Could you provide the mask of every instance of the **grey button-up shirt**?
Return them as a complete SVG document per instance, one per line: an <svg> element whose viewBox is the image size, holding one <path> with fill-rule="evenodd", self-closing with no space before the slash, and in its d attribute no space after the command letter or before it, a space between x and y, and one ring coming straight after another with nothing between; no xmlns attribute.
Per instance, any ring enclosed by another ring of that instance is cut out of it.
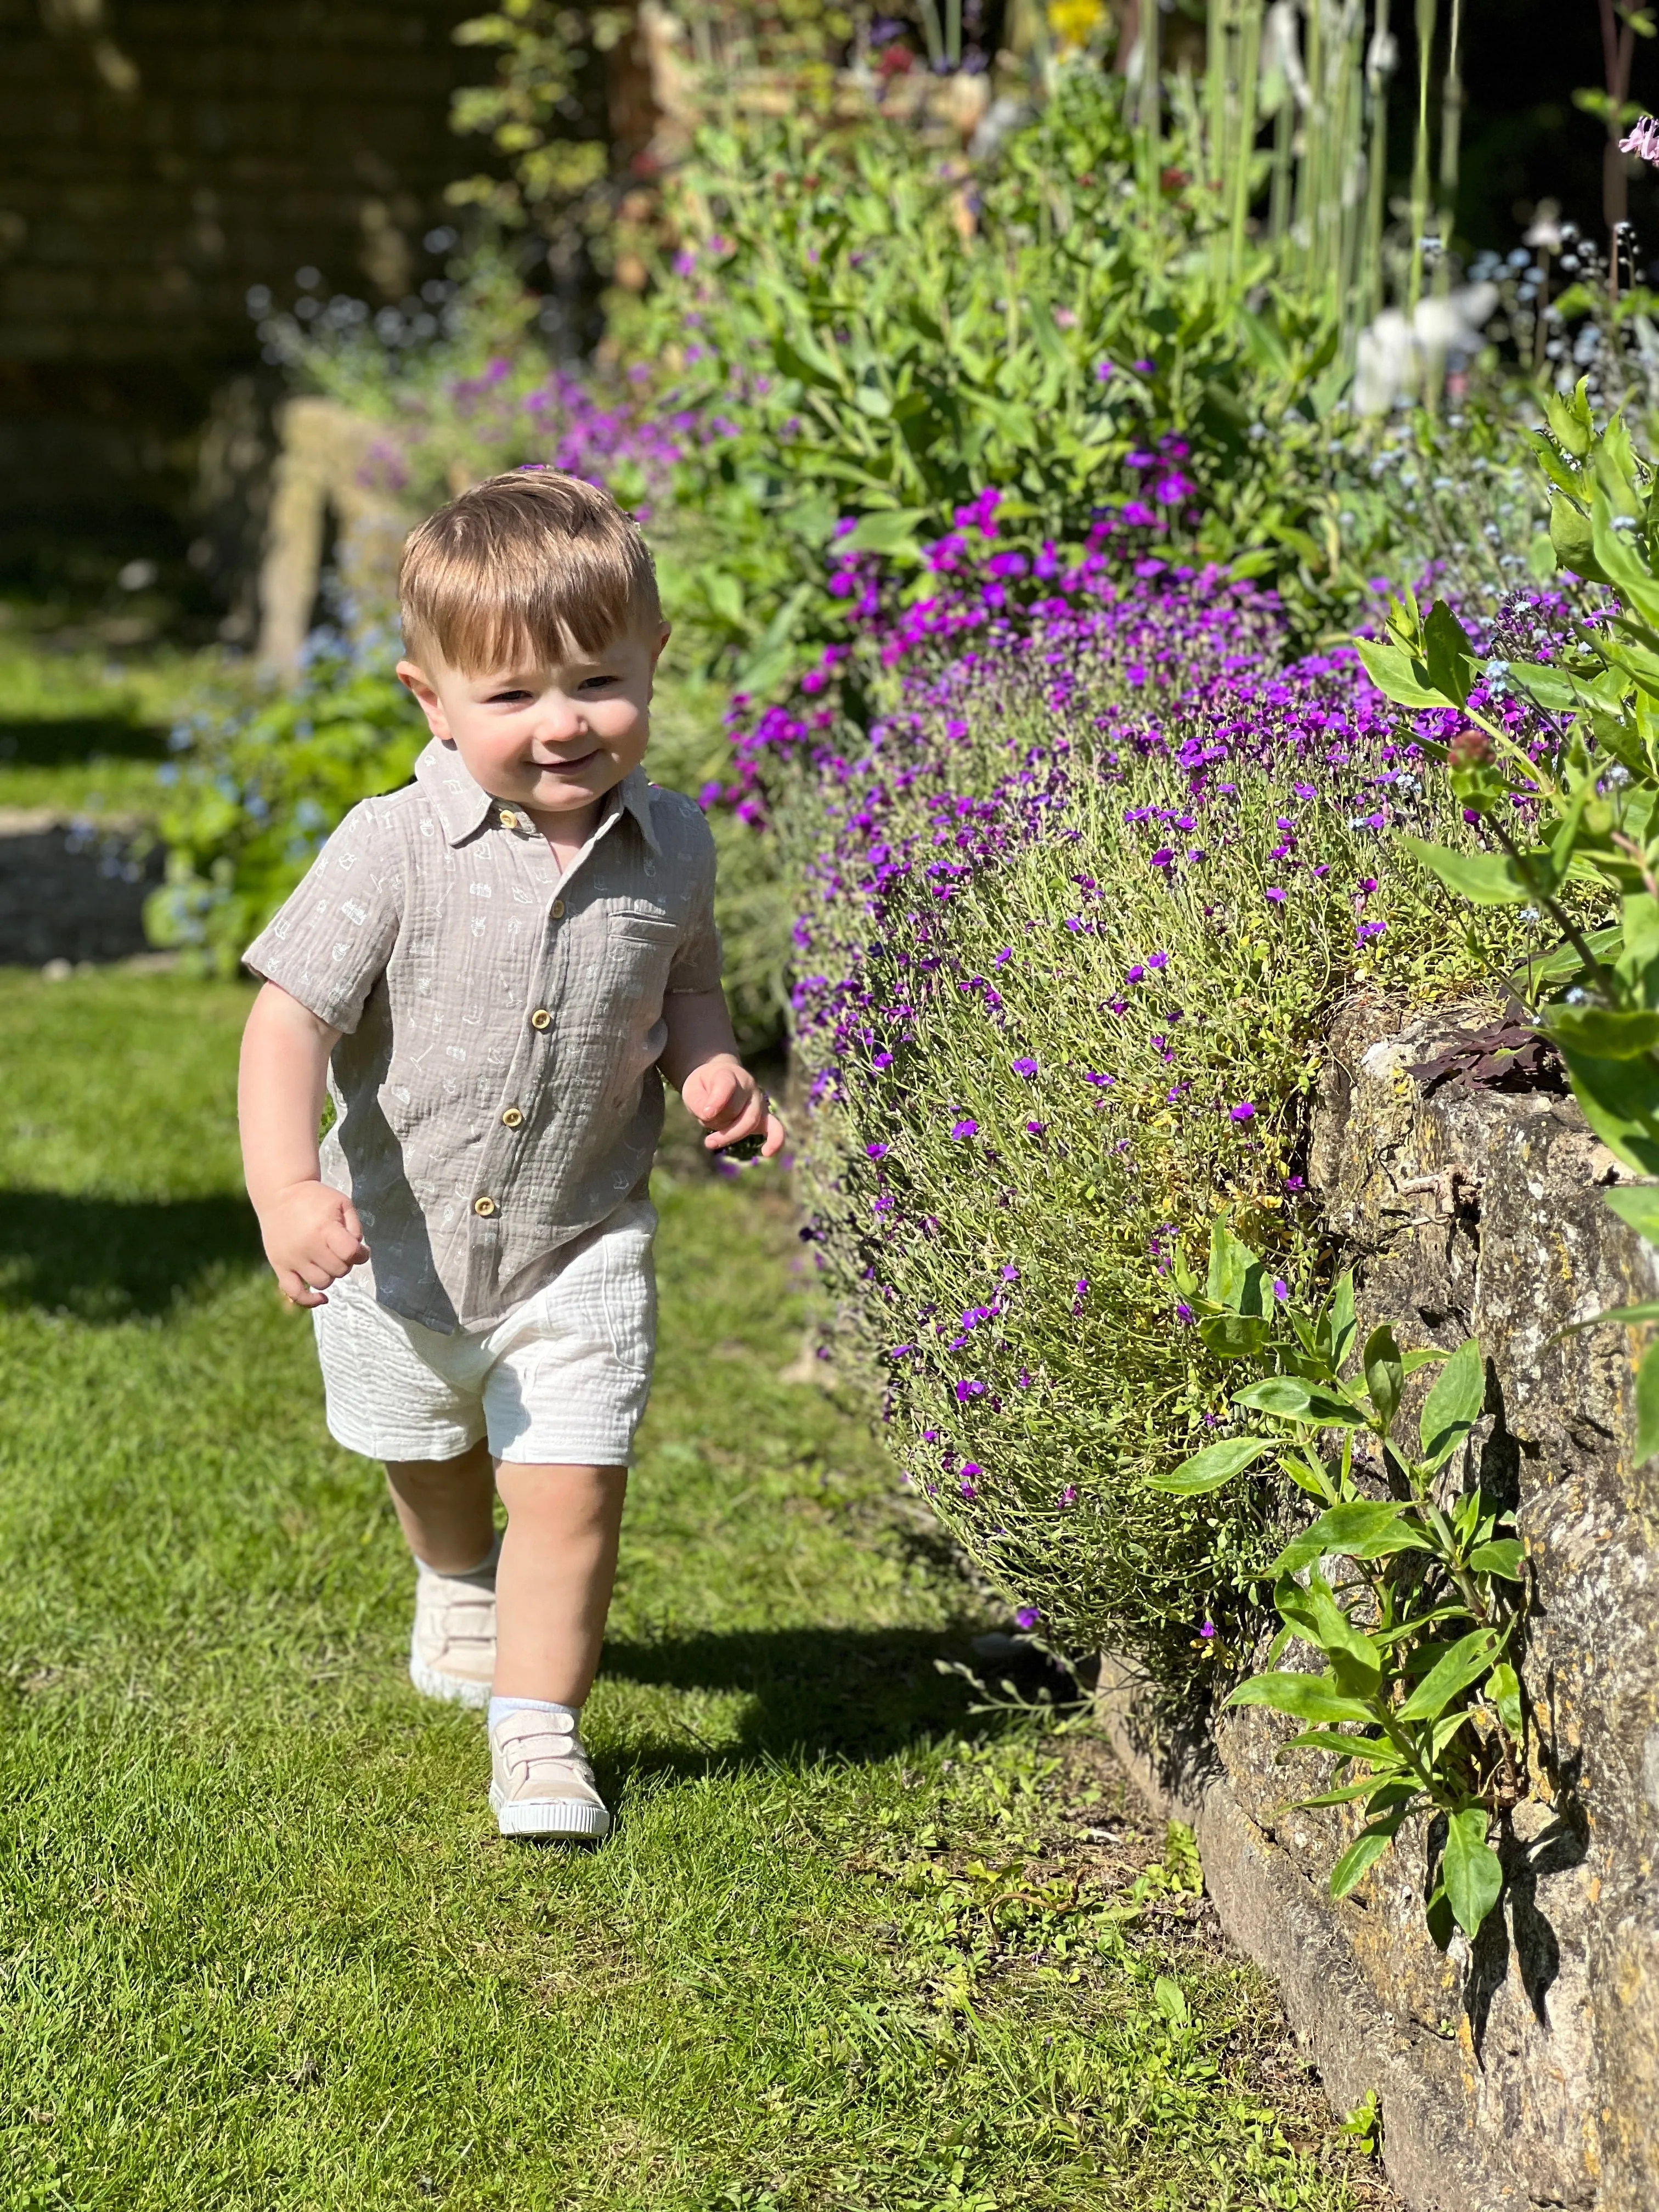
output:
<svg viewBox="0 0 1659 2212"><path fill-rule="evenodd" d="M323 1180L351 1196L363 1222L377 1299L392 1310L445 1333L487 1326L543 1285L557 1250L643 1188L661 1128L665 995L716 988L721 962L713 911L714 841L696 805L633 772L609 795L597 830L562 877L547 842L526 816L482 790L452 750L434 740L418 758L411 786L355 806L333 833L301 885L244 956L246 963L343 1034L331 1056L328 1084L337 1116L322 1147Z"/></svg>

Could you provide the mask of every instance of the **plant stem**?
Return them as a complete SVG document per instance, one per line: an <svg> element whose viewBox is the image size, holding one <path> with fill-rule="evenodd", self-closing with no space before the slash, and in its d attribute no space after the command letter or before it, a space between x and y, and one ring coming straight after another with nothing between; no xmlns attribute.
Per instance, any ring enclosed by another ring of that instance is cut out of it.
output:
<svg viewBox="0 0 1659 2212"><path fill-rule="evenodd" d="M1407 308L1409 315L1414 313L1422 295L1423 244L1428 221L1430 176L1429 94L1432 46L1437 13L1437 0L1417 0L1415 21L1418 52L1419 99L1411 202L1412 235L1410 239Z"/></svg>

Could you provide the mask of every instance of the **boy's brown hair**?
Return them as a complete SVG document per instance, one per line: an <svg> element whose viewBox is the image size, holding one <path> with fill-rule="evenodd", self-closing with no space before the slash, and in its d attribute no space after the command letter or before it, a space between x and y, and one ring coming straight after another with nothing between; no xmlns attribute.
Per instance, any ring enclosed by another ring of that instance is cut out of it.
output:
<svg viewBox="0 0 1659 2212"><path fill-rule="evenodd" d="M399 572L400 611L406 650L417 661L435 651L448 665L468 676L479 677L526 659L540 663L580 653L597 655L624 630L659 627L661 617L653 562L640 529L604 489L551 469L524 469L494 477L465 492L419 526L405 542Z"/></svg>

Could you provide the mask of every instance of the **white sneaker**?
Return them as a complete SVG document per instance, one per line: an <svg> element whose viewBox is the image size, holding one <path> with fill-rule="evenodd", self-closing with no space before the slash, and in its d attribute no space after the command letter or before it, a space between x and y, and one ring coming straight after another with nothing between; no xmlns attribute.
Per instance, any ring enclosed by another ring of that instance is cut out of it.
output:
<svg viewBox="0 0 1659 2212"><path fill-rule="evenodd" d="M489 1802L502 1835L603 1838L611 1827L611 1815L595 1786L593 1774L575 1729L558 1716L527 1708L514 1708L491 1729L492 1773Z"/></svg>
<svg viewBox="0 0 1659 2212"><path fill-rule="evenodd" d="M489 1704L495 1658L496 1603L493 1585L483 1587L475 1577L456 1577L419 1569L409 1669L412 1685L425 1696L482 1708Z"/></svg>

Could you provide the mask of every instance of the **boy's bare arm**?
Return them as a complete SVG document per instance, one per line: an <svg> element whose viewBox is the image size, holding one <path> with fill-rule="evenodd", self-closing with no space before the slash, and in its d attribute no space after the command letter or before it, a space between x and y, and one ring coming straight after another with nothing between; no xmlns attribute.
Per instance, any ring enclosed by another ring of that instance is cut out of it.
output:
<svg viewBox="0 0 1659 2212"><path fill-rule="evenodd" d="M327 1303L323 1291L368 1256L357 1213L348 1198L320 1182L318 1139L329 1056L340 1035L275 984L265 983L256 1000L243 1038L239 1089L239 1115L246 1188L259 1220L265 1252L284 1294L295 1304L310 1307Z"/></svg>
<svg viewBox="0 0 1659 2212"><path fill-rule="evenodd" d="M670 993L663 1002L669 1037L659 1060L664 1076L678 1089L687 1107L708 1132L704 1143L715 1150L763 1133L762 1157L771 1158L783 1145L786 1130L761 1088L740 1061L723 992L720 988L701 993Z"/></svg>

